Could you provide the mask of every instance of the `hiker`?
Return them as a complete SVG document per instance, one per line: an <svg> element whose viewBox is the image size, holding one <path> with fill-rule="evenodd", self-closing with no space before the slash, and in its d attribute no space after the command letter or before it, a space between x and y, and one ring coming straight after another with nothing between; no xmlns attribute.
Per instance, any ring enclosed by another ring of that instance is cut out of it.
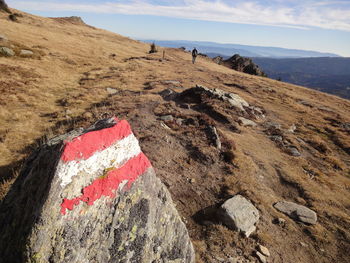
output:
<svg viewBox="0 0 350 263"><path fill-rule="evenodd" d="M195 47L192 51L192 62L194 65L197 56L198 54L198 52L196 48Z"/></svg>

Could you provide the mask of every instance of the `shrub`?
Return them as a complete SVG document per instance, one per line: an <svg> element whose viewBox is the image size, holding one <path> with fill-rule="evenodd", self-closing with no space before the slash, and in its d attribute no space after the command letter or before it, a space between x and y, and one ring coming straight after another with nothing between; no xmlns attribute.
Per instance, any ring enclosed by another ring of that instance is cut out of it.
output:
<svg viewBox="0 0 350 263"><path fill-rule="evenodd" d="M150 45L150 49L149 53L152 54L150 53L154 53L158 52L156 46L154 42Z"/></svg>

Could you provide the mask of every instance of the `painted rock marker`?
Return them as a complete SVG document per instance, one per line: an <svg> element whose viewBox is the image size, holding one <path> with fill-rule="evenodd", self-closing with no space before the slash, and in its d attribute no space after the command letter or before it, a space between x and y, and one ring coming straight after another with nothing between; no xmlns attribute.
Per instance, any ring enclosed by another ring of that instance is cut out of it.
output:
<svg viewBox="0 0 350 263"><path fill-rule="evenodd" d="M142 152L138 142L127 121L114 118L101 121L86 130L74 131L69 134L55 138L43 146L30 157L20 175L0 206L0 258L5 258L12 262L72 262L76 263L87 262L186 262L194 263L194 251L186 228L177 212L167 189L156 176L149 160Z"/></svg>

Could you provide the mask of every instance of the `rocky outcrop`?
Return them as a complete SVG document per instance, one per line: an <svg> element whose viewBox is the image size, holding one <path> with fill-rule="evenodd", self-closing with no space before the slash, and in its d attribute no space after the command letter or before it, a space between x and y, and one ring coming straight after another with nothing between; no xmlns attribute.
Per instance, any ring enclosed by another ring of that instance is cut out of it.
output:
<svg viewBox="0 0 350 263"><path fill-rule="evenodd" d="M5 4L5 0L0 0L0 11L4 11L8 13L12 13L11 12L6 3Z"/></svg>
<svg viewBox="0 0 350 263"><path fill-rule="evenodd" d="M258 221L260 216L259 212L249 200L240 195L237 195L232 198L226 201L221 207L219 211L219 216L225 225L232 229L245 233L243 234L247 237L256 230L256 226L255 226Z"/></svg>
<svg viewBox="0 0 350 263"><path fill-rule="evenodd" d="M260 76L266 76L266 74L249 58L241 57L240 55L236 54L230 58L226 60L224 60L220 63L228 67L237 71L243 72L248 74Z"/></svg>
<svg viewBox="0 0 350 263"><path fill-rule="evenodd" d="M307 224L316 224L317 220L317 214L312 210L304 206L296 204L296 203L285 201L280 201L273 205L279 211L286 214L293 219Z"/></svg>
<svg viewBox="0 0 350 263"><path fill-rule="evenodd" d="M51 140L31 156L11 190L0 205L0 257L8 262L163 262L194 262L194 251L185 226L175 208L170 195L166 188L157 177L147 157L142 153L137 140L131 131L128 122L112 118L97 123L87 130L78 130Z"/></svg>

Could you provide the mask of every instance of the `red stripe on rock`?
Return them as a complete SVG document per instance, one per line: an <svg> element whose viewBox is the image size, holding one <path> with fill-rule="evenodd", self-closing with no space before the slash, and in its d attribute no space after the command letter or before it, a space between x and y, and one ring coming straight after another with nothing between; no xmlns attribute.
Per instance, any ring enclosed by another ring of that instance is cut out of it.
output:
<svg viewBox="0 0 350 263"><path fill-rule="evenodd" d="M82 195L73 199L65 199L61 205L61 214L66 215L66 209L73 210L74 206L78 205L81 201L86 203L91 206L95 201L99 199L103 196L115 197L116 191L121 183L126 180L128 181L128 186L130 187L134 181L146 171L151 165L151 164L147 157L141 152L139 155L129 160L126 164L119 168L111 171L106 175L108 176L101 177L92 182L92 184L82 189Z"/></svg>
<svg viewBox="0 0 350 263"><path fill-rule="evenodd" d="M73 139L71 142L66 142L64 150L61 159L65 162L76 160L85 160L92 156L95 152L103 150L107 148L113 144L117 141L122 139L126 137L132 133L131 128L129 124L126 120L122 120L112 127L96 131L89 132Z"/></svg>

